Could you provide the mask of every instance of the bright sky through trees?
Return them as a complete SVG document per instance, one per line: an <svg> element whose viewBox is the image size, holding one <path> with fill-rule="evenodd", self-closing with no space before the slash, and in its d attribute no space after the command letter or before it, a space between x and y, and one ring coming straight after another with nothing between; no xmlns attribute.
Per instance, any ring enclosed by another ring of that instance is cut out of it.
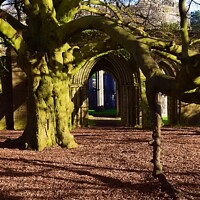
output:
<svg viewBox="0 0 200 200"><path fill-rule="evenodd" d="M189 2L188 0L188 5L191 1L190 12L192 12L198 10L200 10L200 0L190 0Z"/></svg>

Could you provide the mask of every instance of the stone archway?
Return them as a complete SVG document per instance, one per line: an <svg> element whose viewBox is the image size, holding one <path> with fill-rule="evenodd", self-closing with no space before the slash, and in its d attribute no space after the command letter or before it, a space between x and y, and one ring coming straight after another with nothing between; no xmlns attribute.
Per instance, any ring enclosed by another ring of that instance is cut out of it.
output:
<svg viewBox="0 0 200 200"><path fill-rule="evenodd" d="M180 112L182 112L179 109L180 100L179 102L176 98L170 97L166 97L167 99L167 106L168 120L168 124L170 125L174 125L178 123L180 123ZM161 59L158 63L160 67L164 72L166 74L175 77L177 73L179 70L179 66L176 64L172 62L169 62L163 59Z"/></svg>
<svg viewBox="0 0 200 200"><path fill-rule="evenodd" d="M88 83L90 75L97 71L102 70L106 71L111 74L115 79L117 83L118 87L118 101L117 108L119 112L121 119L121 124L124 126L134 126L139 123L139 110L138 112L139 107L138 103L139 89L137 88L139 84L135 77L133 69L134 67L128 62L124 58L111 54L95 59L85 64L74 77L72 82L71 89L71 94L72 100L74 104L74 111L72 115L72 123L74 127L80 127L88 125L88 110L89 106L88 97Z"/></svg>

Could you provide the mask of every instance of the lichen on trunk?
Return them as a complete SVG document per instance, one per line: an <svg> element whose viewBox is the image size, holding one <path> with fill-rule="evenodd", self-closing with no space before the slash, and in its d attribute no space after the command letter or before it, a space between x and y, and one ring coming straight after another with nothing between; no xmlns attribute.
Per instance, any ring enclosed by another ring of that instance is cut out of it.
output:
<svg viewBox="0 0 200 200"><path fill-rule="evenodd" d="M53 80L53 89L54 109L55 118L56 136L56 141L59 145L64 147L73 148L77 146L77 144L75 143L73 135L70 133L71 113L73 112L74 106L71 100L70 95L69 84L70 80L64 76L66 75L60 74L60 78L54 77Z"/></svg>
<svg viewBox="0 0 200 200"><path fill-rule="evenodd" d="M44 148L56 145L69 148L74 148L78 146L75 141L74 137L70 132L70 124L71 114L73 111L73 104L70 98L70 92L69 88L70 80L70 75L62 71L62 68L56 68L47 62L45 56L37 55L36 58L30 59L31 66L27 72L28 80L27 117L27 124L25 129L21 137L16 140L12 141L7 141L7 144L17 146L24 148L39 150L43 150Z"/></svg>

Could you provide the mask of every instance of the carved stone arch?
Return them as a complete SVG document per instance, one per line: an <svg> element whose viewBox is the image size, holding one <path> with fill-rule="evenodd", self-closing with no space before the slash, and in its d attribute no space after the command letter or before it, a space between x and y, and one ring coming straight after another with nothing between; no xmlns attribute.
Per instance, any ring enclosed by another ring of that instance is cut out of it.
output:
<svg viewBox="0 0 200 200"><path fill-rule="evenodd" d="M164 70L165 74L172 76L173 76L175 77L177 73L178 72L180 67L179 66L179 65L173 62L168 61L163 59L162 59L157 62L160 67Z"/></svg>
<svg viewBox="0 0 200 200"><path fill-rule="evenodd" d="M135 79L133 68L130 63L123 58L112 54L108 54L108 55L100 57L86 63L73 78L71 89L71 94L72 100L74 104L75 109L72 115L72 123L74 127L87 126L88 124L88 110L89 106L88 97L88 82L91 75L96 71L103 70L109 72L114 78L117 84L118 92L118 106L119 112L121 119L121 124L124 126L135 126L139 118L137 109L138 107L138 96L137 91L135 85L138 83Z"/></svg>
<svg viewBox="0 0 200 200"><path fill-rule="evenodd" d="M177 124L179 121L179 117L180 113L179 109L180 103L176 98L172 97L167 97L168 101L167 102L168 120L168 124L173 125ZM168 61L163 59L162 59L160 60L159 60L158 64L160 67L160 68L164 70L165 74L171 76L175 77L177 73L179 70L179 65L173 62Z"/></svg>

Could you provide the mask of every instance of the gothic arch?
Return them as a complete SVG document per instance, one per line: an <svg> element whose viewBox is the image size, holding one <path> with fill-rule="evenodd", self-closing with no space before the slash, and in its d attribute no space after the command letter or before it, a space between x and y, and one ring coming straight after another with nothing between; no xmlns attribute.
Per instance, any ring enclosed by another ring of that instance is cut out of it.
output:
<svg viewBox="0 0 200 200"><path fill-rule="evenodd" d="M123 126L133 126L137 124L139 116L138 115L138 90L137 88L138 84L138 80L136 80L133 69L135 68L128 62L124 58L111 54L105 56L97 58L93 60L86 63L73 78L71 89L71 96L75 107L74 111L72 115L72 122L73 126L88 126L88 107L89 109L88 100L88 85L89 77L96 71L103 70L109 72L114 78L117 84L118 88L118 105L117 105L121 118L121 122Z"/></svg>
<svg viewBox="0 0 200 200"><path fill-rule="evenodd" d="M168 97L167 107L168 113L168 124L172 125L176 124L180 121L179 119L180 115L179 106L180 102L175 98L171 97ZM163 69L166 75L174 76L174 78L179 70L179 66L173 62L170 62L166 60L162 59L158 61L158 63L161 69Z"/></svg>

